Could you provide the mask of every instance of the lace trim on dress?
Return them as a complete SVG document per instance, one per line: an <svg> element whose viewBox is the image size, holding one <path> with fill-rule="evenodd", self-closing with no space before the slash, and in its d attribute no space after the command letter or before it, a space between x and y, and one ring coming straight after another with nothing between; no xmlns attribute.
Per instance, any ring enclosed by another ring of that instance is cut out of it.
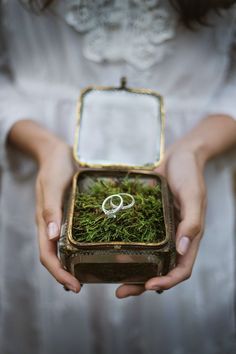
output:
<svg viewBox="0 0 236 354"><path fill-rule="evenodd" d="M65 20L71 26L77 31L84 35L83 46L83 50L84 56L90 60L100 63L106 61L114 62L123 60L131 64L140 69L147 69L162 59L168 51L168 46L166 42L174 37L176 24L176 17L167 10L166 6L162 5L160 0L126 0L122 1L114 0L71 0L67 1L59 1L54 8Z"/></svg>

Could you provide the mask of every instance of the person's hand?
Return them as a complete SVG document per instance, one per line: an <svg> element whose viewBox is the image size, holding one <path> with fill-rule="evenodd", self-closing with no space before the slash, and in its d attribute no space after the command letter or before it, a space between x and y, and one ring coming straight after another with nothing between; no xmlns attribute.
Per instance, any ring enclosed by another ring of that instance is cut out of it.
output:
<svg viewBox="0 0 236 354"><path fill-rule="evenodd" d="M40 257L41 262L59 283L63 284L68 290L73 290L76 294L80 289L80 285L77 279L64 270L57 256L57 242L60 234L60 230L62 215L62 206L64 193L71 181L74 171L71 148L63 142L58 139L53 139L51 143L48 144L40 158L39 170L36 183L36 220L38 228L38 233Z"/></svg>
<svg viewBox="0 0 236 354"><path fill-rule="evenodd" d="M204 227L205 212L206 206L206 196L205 185L203 175L203 169L204 163L199 154L184 141L176 144L167 151L165 158L160 167L156 169L156 172L166 177L170 188L173 194L175 206L179 209L180 215L180 222L177 229L176 236L177 262L176 267L165 276L157 277L148 280L144 286L136 285L121 285L116 292L117 297L122 298L132 295L139 295L146 290L156 290L154 291L166 290L189 278L191 275L194 263L198 250Z"/></svg>
<svg viewBox="0 0 236 354"><path fill-rule="evenodd" d="M63 284L66 288L75 292L79 292L80 286L78 280L69 273L64 270L57 256L57 242L59 238L62 218L62 207L64 194L71 181L75 170L73 161L71 148L66 143L39 124L31 120L26 119L18 121L12 126L8 136L8 143L18 149L33 157L38 164L39 168L36 184L36 221L38 228L38 233L40 257L41 262L56 279L59 283Z"/></svg>
<svg viewBox="0 0 236 354"><path fill-rule="evenodd" d="M228 116L220 115L214 115L203 119L195 129L177 144L170 148L157 172L166 177L175 200L176 205L180 211L181 220L176 233L176 245L178 256L176 267L165 276L153 278L147 281L145 286L121 285L117 290L116 295L120 298L132 295L138 295L147 290L166 290L190 277L203 231L206 203L205 188L203 174L204 165L208 159L218 155L235 145L236 129L235 120ZM41 262L57 280L67 288L78 293L80 289L79 281L69 273L64 270L57 256L57 241L59 237L62 213L62 204L64 192L71 181L74 171L71 149L62 141L36 123L30 120L20 120L13 125L8 135L8 142L12 145L29 154L36 159L39 164L39 171L36 184L36 217L38 228L40 255Z"/></svg>

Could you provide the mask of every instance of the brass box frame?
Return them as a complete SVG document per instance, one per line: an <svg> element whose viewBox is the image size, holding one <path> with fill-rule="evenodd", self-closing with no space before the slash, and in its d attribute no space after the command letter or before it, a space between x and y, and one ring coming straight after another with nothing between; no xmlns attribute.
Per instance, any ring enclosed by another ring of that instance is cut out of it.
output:
<svg viewBox="0 0 236 354"><path fill-rule="evenodd" d="M174 209L171 194L167 185L166 179L152 170L160 164L164 154L164 108L162 96L152 90L134 89L127 88L124 80L119 88L109 87L89 87L82 91L78 104L77 112L78 116L74 148L74 158L81 167L75 175L73 179L72 188L64 213L64 218L61 230L61 235L59 243L59 252L62 263L66 269L79 279L81 283L119 283L123 282L128 283L143 284L151 277L163 275L167 274L175 265L176 255L174 237L175 239L175 228ZM76 191L79 186L80 179L89 176L127 176L145 176L154 179L161 187L162 201L166 234L164 239L157 243L130 243L122 242L80 243L73 238L72 229L74 206ZM148 166L135 166L115 164L92 165L81 161L78 157L78 146L82 107L83 107L83 97L92 90L125 90L129 92L156 96L160 100L161 122L160 158L152 165Z"/></svg>

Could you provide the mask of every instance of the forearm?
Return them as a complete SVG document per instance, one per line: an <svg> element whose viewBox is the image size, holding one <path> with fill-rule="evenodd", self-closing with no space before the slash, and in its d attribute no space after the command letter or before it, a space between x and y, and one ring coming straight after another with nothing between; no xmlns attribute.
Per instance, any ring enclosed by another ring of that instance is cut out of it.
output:
<svg viewBox="0 0 236 354"><path fill-rule="evenodd" d="M232 118L228 116L220 115L213 115L205 118L191 131L181 140L180 144L182 144L188 149L194 151L197 155L200 162L203 165L209 160L214 157L223 153L229 149L236 145L236 121Z"/></svg>
<svg viewBox="0 0 236 354"><path fill-rule="evenodd" d="M9 144L16 147L20 150L30 155L40 164L46 155L59 143L63 144L63 142L57 137L35 122L30 120L21 120L14 124L11 129L8 136L8 140Z"/></svg>

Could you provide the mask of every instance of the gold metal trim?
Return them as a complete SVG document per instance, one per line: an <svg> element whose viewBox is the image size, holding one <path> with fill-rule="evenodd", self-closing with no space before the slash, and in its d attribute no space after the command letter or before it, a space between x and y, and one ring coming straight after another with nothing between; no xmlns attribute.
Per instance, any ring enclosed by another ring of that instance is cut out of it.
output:
<svg viewBox="0 0 236 354"><path fill-rule="evenodd" d="M90 243L81 243L75 240L74 239L72 233L73 218L75 201L76 196L77 182L78 177L81 172L81 170L74 175L73 179L72 188L72 192L68 214L68 236L70 243L78 247L85 249L92 248L101 249L105 248L122 249L122 246L130 246L128 247L140 246L148 248L154 248L162 246L166 244L170 238L169 231L167 228L168 221L165 212L165 201L164 196L162 190L162 200L164 215L164 221L166 230L165 239L157 243L129 242L112 242ZM144 174L151 175L155 176L161 179L162 177L155 173L150 173L149 171L137 170L133 170L129 172L131 172Z"/></svg>
<svg viewBox="0 0 236 354"><path fill-rule="evenodd" d="M119 87L105 86L90 86L82 90L79 98L77 104L77 121L75 133L75 141L73 151L73 156L75 160L81 167L100 168L125 169L129 170L134 169L148 170L152 170L160 165L164 156L164 140L165 118L165 114L163 98L158 92L148 89L135 89L127 88L124 84ZM128 92L139 94L151 95L157 97L160 101L161 128L160 149L160 156L159 160L150 165L140 166L136 166L125 164L92 164L81 161L78 156L79 139L79 135L81 122L81 114L83 106L83 99L86 94L93 90L102 91L117 91L124 90Z"/></svg>

